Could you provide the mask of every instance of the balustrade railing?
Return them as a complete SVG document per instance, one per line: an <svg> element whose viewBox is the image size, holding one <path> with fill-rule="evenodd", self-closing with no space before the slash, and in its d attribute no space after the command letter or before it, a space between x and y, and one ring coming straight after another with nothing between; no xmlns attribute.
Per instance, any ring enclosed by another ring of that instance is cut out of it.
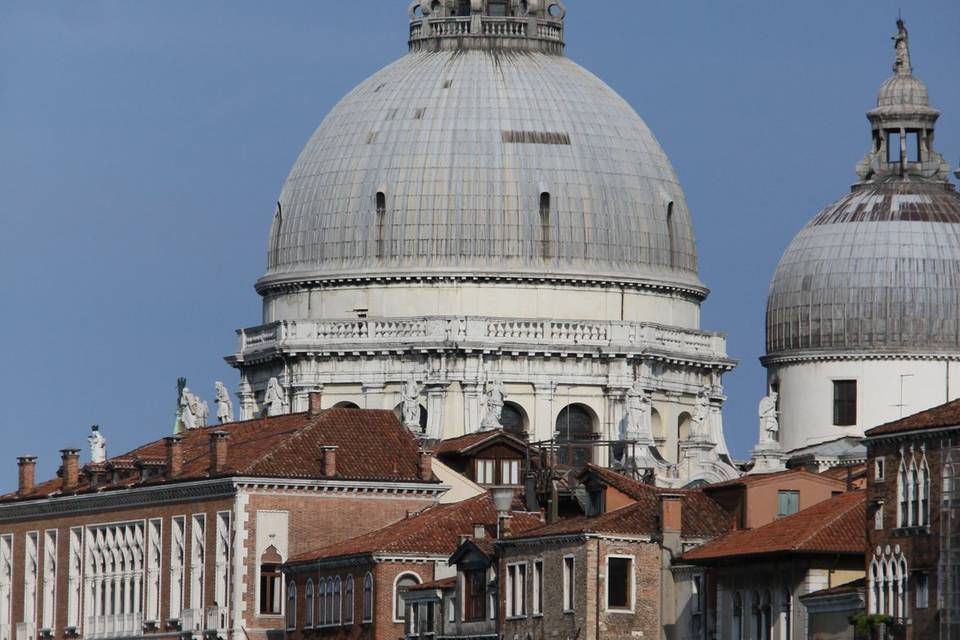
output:
<svg viewBox="0 0 960 640"><path fill-rule="evenodd" d="M600 321L559 321L508 319L457 316L449 317L405 319L371 319L336 321L288 321L241 331L240 348L242 354L253 354L266 350L289 349L358 348L381 345L428 345L438 343L461 342L536 348L579 347L646 349L673 353L714 358L726 358L725 339L723 335L638 322Z"/></svg>
<svg viewBox="0 0 960 640"><path fill-rule="evenodd" d="M36 636L36 631L34 623L25 622L16 624L16 640L35 640Z"/></svg>
<svg viewBox="0 0 960 640"><path fill-rule="evenodd" d="M206 611L206 623L205 630L223 632L227 627L227 607L208 607Z"/></svg>
<svg viewBox="0 0 960 640"><path fill-rule="evenodd" d="M181 622L181 631L187 633L201 632L203 630L204 618L204 611L201 609L185 609L182 611Z"/></svg>
<svg viewBox="0 0 960 640"><path fill-rule="evenodd" d="M479 36L505 38L531 38L559 43L563 43L563 27L561 22L543 19L532 21L523 17L502 17L480 16L476 22L470 17L457 16L459 17L427 18L410 22L410 40L414 41L435 38L453 38L467 36Z"/></svg>
<svg viewBox="0 0 960 640"><path fill-rule="evenodd" d="M11 625L7 624L0 624L0 640L12 640L11 635Z"/></svg>
<svg viewBox="0 0 960 640"><path fill-rule="evenodd" d="M143 621L143 613L124 613L112 615L92 616L87 616L84 637L92 639L133 636L142 633Z"/></svg>

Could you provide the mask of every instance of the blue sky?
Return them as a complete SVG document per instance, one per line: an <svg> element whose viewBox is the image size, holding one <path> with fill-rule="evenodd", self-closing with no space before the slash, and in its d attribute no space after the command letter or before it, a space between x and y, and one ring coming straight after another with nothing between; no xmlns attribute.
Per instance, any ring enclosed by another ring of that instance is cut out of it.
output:
<svg viewBox="0 0 960 640"><path fill-rule="evenodd" d="M237 377L221 358L236 347L234 329L258 324L259 302L252 285L265 267L266 236L279 189L301 147L332 106L355 84L405 52L407 0L281 0L48 1L2 0L0 6L0 285L2 350L0 424L6 451L0 459L0 488L15 486L17 454L39 454L41 475L55 473L61 447L83 447L91 423L102 424L112 455L170 432L179 375L209 399L218 378L235 388ZM736 454L745 456L756 436L755 406L765 387L761 356L766 291L777 260L792 236L823 206L843 195L855 180L854 165L870 147L866 113L893 64L891 37L899 6L910 28L915 72L930 85L933 102L943 112L936 144L954 166L960 156L960 3L953 0L678 1L568 0L568 54L620 92L649 124L670 156L686 190L698 234L701 277L714 290L703 312L703 327L729 332L729 351L742 365L726 379L729 400L725 414L728 441Z"/></svg>

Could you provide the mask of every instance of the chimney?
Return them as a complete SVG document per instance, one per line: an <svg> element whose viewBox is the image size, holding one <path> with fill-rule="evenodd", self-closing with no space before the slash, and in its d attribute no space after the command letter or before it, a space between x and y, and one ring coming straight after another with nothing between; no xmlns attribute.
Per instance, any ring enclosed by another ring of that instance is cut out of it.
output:
<svg viewBox="0 0 960 640"><path fill-rule="evenodd" d="M318 391L308 393L308 417L316 417L320 415L322 411L321 407L322 399L322 393Z"/></svg>
<svg viewBox="0 0 960 640"><path fill-rule="evenodd" d="M226 466L228 453L228 441L229 435L226 431L218 430L210 433L210 463L209 474L214 475L222 473Z"/></svg>
<svg viewBox="0 0 960 640"><path fill-rule="evenodd" d="M70 448L61 450L62 462L61 470L62 484L63 491L67 492L75 490L78 485L79 479L79 449Z"/></svg>
<svg viewBox="0 0 960 640"><path fill-rule="evenodd" d="M660 495L661 501L661 525L663 534L680 534L682 530L682 518L683 498L682 494L668 493L664 493Z"/></svg>
<svg viewBox="0 0 960 640"><path fill-rule="evenodd" d="M28 494L34 489L35 483L35 473L37 456L23 456L18 458L18 495L21 496Z"/></svg>
<svg viewBox="0 0 960 640"><path fill-rule="evenodd" d="M322 453L321 464L321 473L323 477L330 478L336 477L337 473L337 457L336 455L338 448L337 446L323 446L321 449Z"/></svg>
<svg viewBox="0 0 960 640"><path fill-rule="evenodd" d="M418 478L423 481L429 481L433 479L432 464L432 454L430 451L422 450L419 453L419 459Z"/></svg>
<svg viewBox="0 0 960 640"><path fill-rule="evenodd" d="M176 479L181 475L183 462L182 447L182 441L183 437L179 435L165 437L166 451L166 474L169 479Z"/></svg>

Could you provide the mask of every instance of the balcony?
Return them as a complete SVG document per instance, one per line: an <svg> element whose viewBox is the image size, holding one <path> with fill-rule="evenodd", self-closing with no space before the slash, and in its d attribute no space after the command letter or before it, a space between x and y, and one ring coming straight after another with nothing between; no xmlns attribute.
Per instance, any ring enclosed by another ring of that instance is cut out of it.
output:
<svg viewBox="0 0 960 640"><path fill-rule="evenodd" d="M458 48L487 48L491 47L561 53L564 47L564 28L562 20L527 17L482 16L476 15L416 19L410 23L410 51Z"/></svg>
<svg viewBox="0 0 960 640"><path fill-rule="evenodd" d="M36 640L36 631L34 623L26 622L16 624L16 640Z"/></svg>
<svg viewBox="0 0 960 640"><path fill-rule="evenodd" d="M142 613L125 613L120 614L101 616L88 616L86 620L86 627L84 637L94 640L104 638L124 637L140 635L142 631L143 619Z"/></svg>

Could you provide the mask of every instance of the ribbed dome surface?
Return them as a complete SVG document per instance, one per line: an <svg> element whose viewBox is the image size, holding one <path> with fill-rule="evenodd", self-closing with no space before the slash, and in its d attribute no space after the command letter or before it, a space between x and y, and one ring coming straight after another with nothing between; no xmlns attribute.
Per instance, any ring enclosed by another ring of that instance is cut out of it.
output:
<svg viewBox="0 0 960 640"><path fill-rule="evenodd" d="M960 352L960 196L949 183L892 179L858 186L853 192L825 209L796 236L781 259L769 292L767 315L767 353L770 357L794 350L887 353Z"/></svg>
<svg viewBox="0 0 960 640"><path fill-rule="evenodd" d="M562 55L535 52L470 50L412 53L374 75L345 97L321 124L294 165L280 197L280 210L271 230L268 272L258 286L305 280L392 276L554 277L673 285L700 290L691 220L680 184L661 146L630 106L603 82ZM542 216L543 193L549 193L549 214ZM377 192L384 194L382 211L378 213Z"/></svg>

